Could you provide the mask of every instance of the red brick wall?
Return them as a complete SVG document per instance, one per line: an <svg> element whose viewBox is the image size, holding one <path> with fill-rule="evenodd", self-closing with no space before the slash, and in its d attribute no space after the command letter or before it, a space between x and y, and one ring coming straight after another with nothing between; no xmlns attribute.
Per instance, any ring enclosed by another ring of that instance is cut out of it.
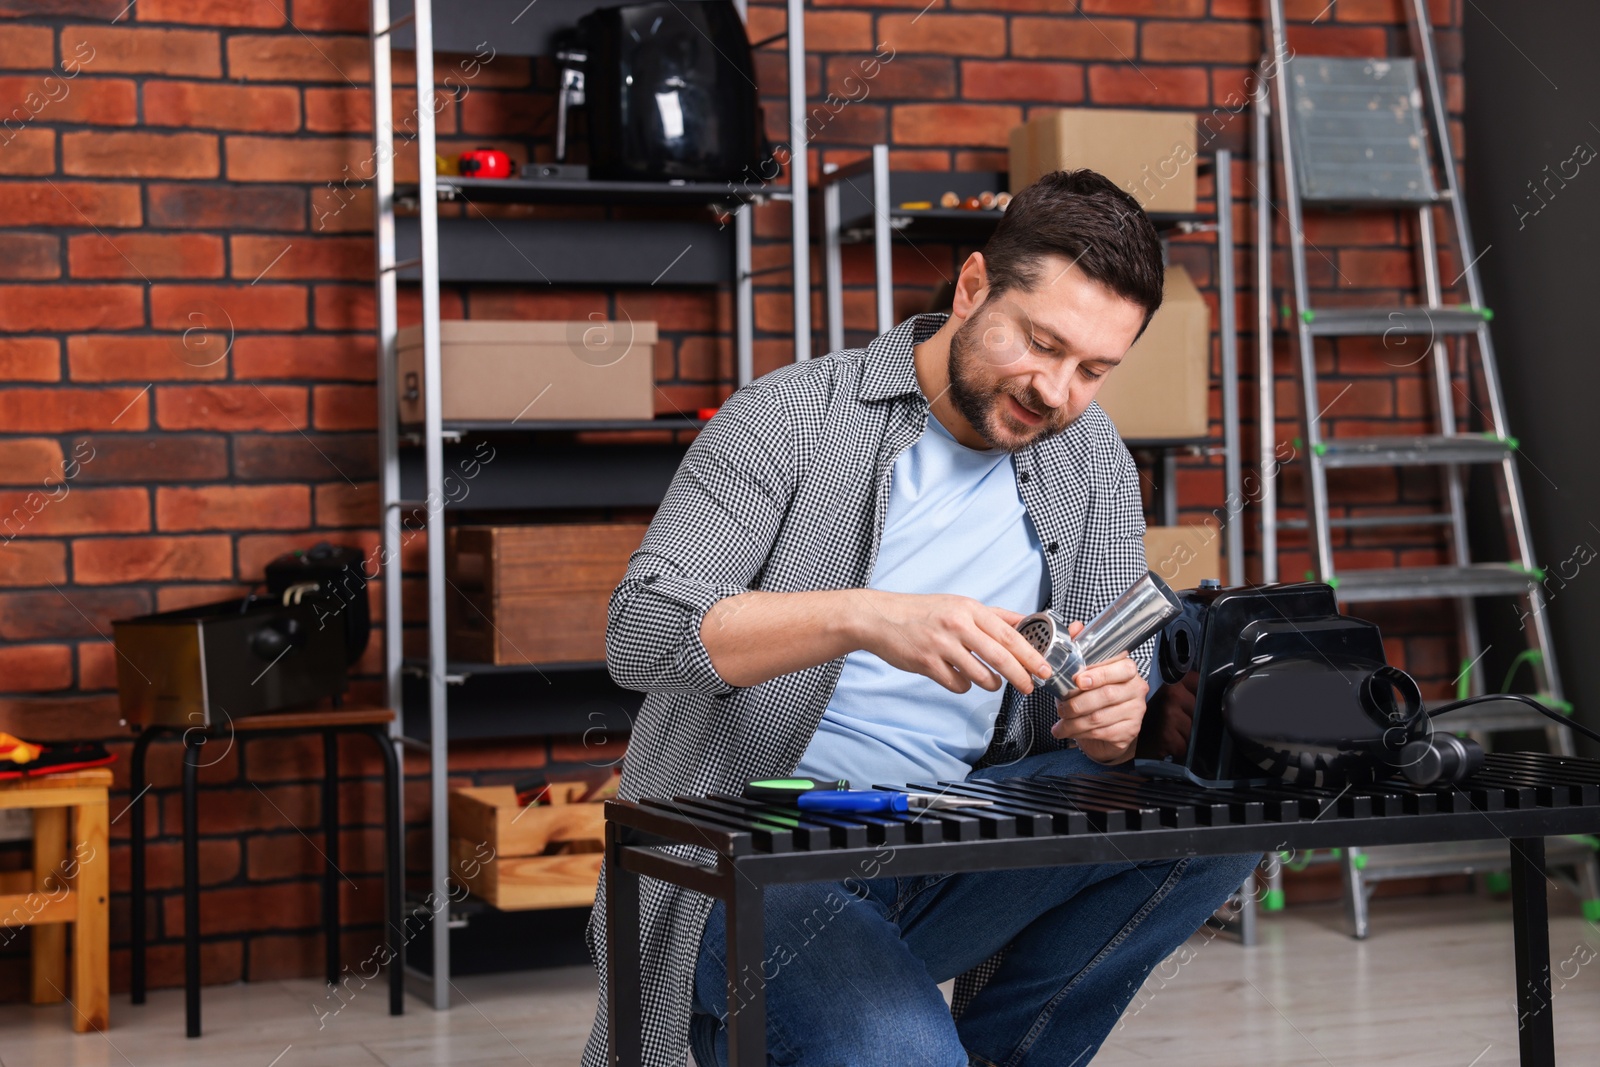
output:
<svg viewBox="0 0 1600 1067"><path fill-rule="evenodd" d="M175 0L0 0L0 196L0 516L14 516L0 547L0 727L36 740L97 736L129 751L116 709L111 619L242 594L273 555L325 538L376 546L371 198L357 184L371 155L367 6L357 0L283 0L277 5ZM887 140L895 168L1004 169L1007 129L1040 108L1073 104L1174 108L1212 117L1213 144L1246 150L1248 122L1237 97L1261 48L1260 0L968 0L866 4L818 0L806 16L808 97L818 102L875 51L893 50L864 95L816 128L810 166L852 160ZM320 756L308 742L256 740L210 756L201 820L206 981L314 974L319 962L316 891ZM579 318L594 312L657 320L667 340L657 352L663 411L717 401L732 377L727 295L664 287L615 292L480 285L446 290L445 316ZM521 159L551 157L554 124L550 65L501 55L474 72L467 92L438 113L441 152L494 143ZM1340 297L1377 298L1406 279L1409 235L1390 224L1345 219L1312 226L1314 284ZM380 800L375 762L358 742L347 742L341 804L352 954L377 941ZM164 744L152 756L153 983L178 982L177 750ZM1365 54L1403 48L1397 0L1290 0L1296 51ZM1337 401L1329 420L1411 425L1426 403L1370 346L1345 345L1323 357ZM552 740L453 752L452 777L483 782L592 755L574 741ZM894 246L899 314L921 310L967 249ZM759 276L757 372L790 360L788 274L782 269ZM113 825L115 984L127 987L126 816ZM1432 678L1449 676L1447 640L1419 616L1393 650ZM760 51L758 68L772 137L787 136L785 64L781 41ZM788 205L758 210L755 268L787 266ZM848 324L866 330L872 322L868 249L845 251ZM1222 503L1220 467L1195 460L1181 474L1189 518ZM412 867L423 858L423 763L407 759ZM1181 241L1173 254L1212 293L1213 259L1204 239ZM1437 0L1443 56L1459 69L1456 0ZM1296 435L1287 350L1281 351L1280 441ZM782 5L751 9L752 40L783 29ZM356 697L378 700L376 639L361 665ZM1432 558L1433 546L1360 545L1371 558ZM2 949L4 987L20 989L19 940ZM1428 490L1374 478L1363 489L1372 500ZM1249 235L1247 171L1236 172L1238 233ZM416 288L401 287L401 324L418 319ZM400 146L400 176L415 175L415 146ZM415 93L399 93L397 120L415 111ZM440 56L439 77L457 71L464 57ZM123 760L114 814L128 805ZM1249 330L1254 302L1244 294L1238 321ZM406 596L417 618L420 584L409 578ZM1460 110L1461 79L1450 75L1452 108ZM402 55L396 81L412 76Z"/></svg>

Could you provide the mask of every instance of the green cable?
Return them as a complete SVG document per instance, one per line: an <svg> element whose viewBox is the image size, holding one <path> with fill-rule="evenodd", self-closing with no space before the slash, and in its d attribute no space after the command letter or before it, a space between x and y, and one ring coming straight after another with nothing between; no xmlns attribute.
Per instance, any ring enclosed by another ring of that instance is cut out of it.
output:
<svg viewBox="0 0 1600 1067"><path fill-rule="evenodd" d="M1541 650L1534 648L1529 648L1520 653L1513 659L1500 689L1500 693L1508 693L1517 669L1524 663L1535 664L1542 663L1543 659Z"/></svg>

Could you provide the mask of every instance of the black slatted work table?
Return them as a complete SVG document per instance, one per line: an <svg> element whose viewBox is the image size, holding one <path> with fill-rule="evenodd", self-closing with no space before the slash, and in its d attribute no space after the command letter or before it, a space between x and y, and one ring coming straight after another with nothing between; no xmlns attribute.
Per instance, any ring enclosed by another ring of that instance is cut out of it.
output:
<svg viewBox="0 0 1600 1067"><path fill-rule="evenodd" d="M761 978L764 886L775 884L1213 855L1504 838L1509 841L1520 1054L1523 1067L1554 1067L1544 840L1547 836L1600 833L1600 761L1536 753L1491 753L1483 770L1455 788L1417 787L1401 781L1341 789L1281 785L1233 790L1205 790L1189 783L1114 770L1094 774L916 786L920 790L968 794L996 801L992 807L892 815L818 815L729 796L606 802L606 880L609 1022L612 1065L634 1067L641 1061L640 877L657 879L724 900L727 912L730 1062L737 1067L765 1067L765 1005ZM696 845L715 856L711 864L691 862L657 850L670 845Z"/></svg>

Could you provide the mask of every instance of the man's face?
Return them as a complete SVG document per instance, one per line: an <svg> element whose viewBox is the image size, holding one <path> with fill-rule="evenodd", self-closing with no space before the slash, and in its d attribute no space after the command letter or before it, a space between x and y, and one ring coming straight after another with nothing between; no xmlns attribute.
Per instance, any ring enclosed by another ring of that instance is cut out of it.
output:
<svg viewBox="0 0 1600 1067"><path fill-rule="evenodd" d="M987 297L953 334L949 356L949 392L960 413L991 446L1015 453L1045 435L1061 432L1090 405L1107 375L1121 360L1142 327L1145 309L1083 274L1062 257L1048 257L1042 262L1036 287Z"/></svg>

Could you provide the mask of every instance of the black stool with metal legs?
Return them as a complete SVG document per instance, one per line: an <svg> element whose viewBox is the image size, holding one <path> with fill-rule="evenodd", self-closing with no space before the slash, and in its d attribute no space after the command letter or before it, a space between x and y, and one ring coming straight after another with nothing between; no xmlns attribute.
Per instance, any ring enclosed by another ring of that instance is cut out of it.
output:
<svg viewBox="0 0 1600 1067"><path fill-rule="evenodd" d="M144 1004L146 988L145 857L146 831L144 815L145 757L150 743L163 735L179 735L185 746L182 782L183 893L184 897L186 1026L187 1037L200 1037L200 965L197 785L200 751L208 738L224 728L252 738L277 734L316 732L323 736L324 774L322 797L325 864L322 889L322 909L326 956L326 981L333 986L341 981L338 848L338 736L343 733L365 734L376 742L384 760L385 847L384 852L385 918L385 954L389 968L390 1015L403 1014L403 828L400 811L401 783L399 759L388 731L395 713L388 709L336 709L263 714L232 720L224 727L144 726L133 746L130 769L132 918L131 1001Z"/></svg>

